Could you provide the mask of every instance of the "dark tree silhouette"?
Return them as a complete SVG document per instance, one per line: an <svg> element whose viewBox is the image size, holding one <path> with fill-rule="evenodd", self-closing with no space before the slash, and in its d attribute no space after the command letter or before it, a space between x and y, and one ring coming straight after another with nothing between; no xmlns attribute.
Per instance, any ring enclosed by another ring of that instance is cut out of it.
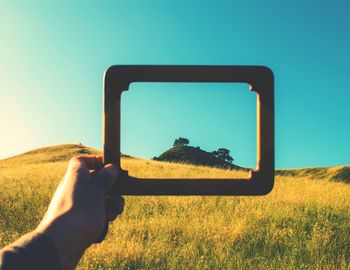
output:
<svg viewBox="0 0 350 270"><path fill-rule="evenodd" d="M184 146L189 144L189 140L187 138L179 137L177 140L176 138L173 145L174 147L179 146Z"/></svg>
<svg viewBox="0 0 350 270"><path fill-rule="evenodd" d="M216 157L222 160L223 161L227 162L232 163L234 159L232 157L230 154L230 150L229 150L225 148L220 148L216 151L213 151L212 154Z"/></svg>

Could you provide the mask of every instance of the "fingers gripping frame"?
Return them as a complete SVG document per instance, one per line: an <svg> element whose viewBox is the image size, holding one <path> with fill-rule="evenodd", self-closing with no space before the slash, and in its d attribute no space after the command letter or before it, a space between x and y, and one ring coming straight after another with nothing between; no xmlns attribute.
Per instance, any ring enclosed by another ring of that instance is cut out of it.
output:
<svg viewBox="0 0 350 270"><path fill-rule="evenodd" d="M272 190L274 182L274 79L272 71L268 68L263 66L150 66L129 65L125 66L112 66L106 70L104 78L104 85L103 148L104 163L112 163L119 167L121 173L120 177L110 190L110 195L116 194L127 195L261 195L266 194ZM121 93L127 90L132 82L198 82L247 83L251 85L251 90L257 92L257 168L251 172L250 179L140 179L129 176L127 171L121 169L120 164L120 107Z"/></svg>

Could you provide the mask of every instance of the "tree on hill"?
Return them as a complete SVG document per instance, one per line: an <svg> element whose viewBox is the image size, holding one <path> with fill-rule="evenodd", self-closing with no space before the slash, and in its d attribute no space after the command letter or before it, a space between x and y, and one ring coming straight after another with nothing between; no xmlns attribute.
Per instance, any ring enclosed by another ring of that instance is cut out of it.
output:
<svg viewBox="0 0 350 270"><path fill-rule="evenodd" d="M232 163L234 159L233 158L230 154L230 150L229 150L225 148L220 148L216 151L213 151L212 154L216 157L220 159L225 162Z"/></svg>
<svg viewBox="0 0 350 270"><path fill-rule="evenodd" d="M175 139L173 146L173 147L180 146L184 146L189 144L189 140L186 138L180 137L177 139Z"/></svg>

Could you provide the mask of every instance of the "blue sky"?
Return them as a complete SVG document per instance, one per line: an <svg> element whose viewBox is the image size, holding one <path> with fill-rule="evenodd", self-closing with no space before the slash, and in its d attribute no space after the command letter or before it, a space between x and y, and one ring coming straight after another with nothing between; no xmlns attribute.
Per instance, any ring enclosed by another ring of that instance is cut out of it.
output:
<svg viewBox="0 0 350 270"><path fill-rule="evenodd" d="M253 168L256 164L256 93L249 90L249 85L245 84L193 83L134 83L127 92L122 93L122 109L121 114L122 118L121 131L122 152L128 153L135 156L144 156L150 158L158 155L171 147L176 137L187 137L190 141L190 145L199 146L204 150L211 151L224 147L230 150L236 164Z"/></svg>
<svg viewBox="0 0 350 270"><path fill-rule="evenodd" d="M350 56L350 2L345 0L327 1L105 1L62 1L54 3L46 1L3 1L0 6L0 158L45 145L81 142L92 147L101 148L102 127L102 73L108 66L116 64L184 64L227 65L267 65L275 72L276 144L276 167L282 168L338 165L350 163L350 128L348 124L350 113L350 87L348 83ZM197 132L190 129L190 124L169 127L169 119L156 112L156 105L147 111L146 104L167 104L170 94L179 103L177 86L167 85L169 96L164 94L144 96L136 87L133 97L124 97L123 118L123 152L151 157L153 149L164 150L178 136L187 136L193 145L212 150L221 146L229 148L237 161L244 165L255 164L255 142L251 135L256 127L245 122L253 117L252 94L244 87L236 86L215 98L227 101L226 95L232 95L232 105L226 115L244 115L241 122L236 125L223 125L221 134L237 134L218 137L215 133L218 129L217 114L209 114L205 108L200 109L214 126L206 130L200 125L199 116L190 114L198 126ZM181 86L192 99L186 99L185 104L203 106L211 101L212 94L201 92L201 98L197 98L198 87L193 87ZM138 134L145 134L141 141L135 137L136 120L140 127ZM172 121L180 123L186 114L179 113ZM158 122L153 121L151 130L148 124L152 115L159 116ZM213 105L212 111L218 111L222 106L221 101ZM158 91L154 85L148 91ZM241 128L238 135L236 126ZM221 88L226 86L210 86Z"/></svg>

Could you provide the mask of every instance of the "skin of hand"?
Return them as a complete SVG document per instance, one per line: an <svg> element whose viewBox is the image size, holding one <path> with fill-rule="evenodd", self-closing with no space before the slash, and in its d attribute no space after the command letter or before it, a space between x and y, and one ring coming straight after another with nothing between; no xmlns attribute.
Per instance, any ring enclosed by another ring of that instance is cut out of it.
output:
<svg viewBox="0 0 350 270"><path fill-rule="evenodd" d="M35 231L46 235L53 241L64 269L74 269L86 249L96 241L99 237L107 223L114 220L124 210L124 200L121 196L117 196L109 200L108 207L106 207L106 194L111 185L116 181L119 174L118 168L111 164L103 165L102 157L98 156L86 157L74 157L70 160L66 174L58 186L46 213L40 224Z"/></svg>

